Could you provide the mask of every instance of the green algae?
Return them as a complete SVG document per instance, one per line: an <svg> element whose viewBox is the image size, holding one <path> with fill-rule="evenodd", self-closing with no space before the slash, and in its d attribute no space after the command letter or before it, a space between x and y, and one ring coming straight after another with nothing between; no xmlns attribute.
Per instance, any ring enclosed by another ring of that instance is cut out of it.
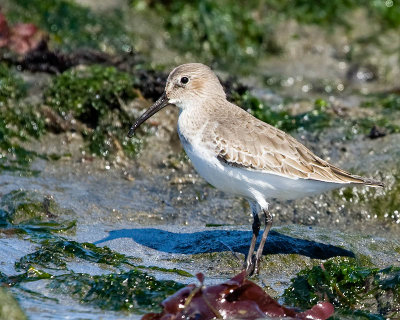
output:
<svg viewBox="0 0 400 320"><path fill-rule="evenodd" d="M16 138L20 141L26 141L32 138L39 138L45 131L45 123L41 114L36 110L38 109L36 106L17 103L2 108L2 117L0 121L0 127L4 135L4 139Z"/></svg>
<svg viewBox="0 0 400 320"><path fill-rule="evenodd" d="M266 1L255 0L247 1L245 7L238 2L233 0L213 1L209 0L183 1L167 1L163 2L139 0L131 0L135 10L153 10L159 16L163 17L164 28L169 32L168 44L173 47L188 52L204 61L211 63L215 62L223 66L229 65L230 69L239 66L243 69L243 64L251 62L256 58L268 54L279 54L284 50L278 46L279 30L278 26L295 20L300 24L313 24L323 27L329 32L335 27L343 28L347 31L351 31L356 25L356 21L353 17L354 13L361 10L365 11L369 24L377 27L372 32L371 38L376 37L373 33L377 29L381 31L400 28L400 7L392 1L343 0L335 1L300 0Z"/></svg>
<svg viewBox="0 0 400 320"><path fill-rule="evenodd" d="M314 259L298 254L274 254L273 257L266 256L261 267L263 269L267 272L275 271L276 272L288 267L285 266L293 265L297 268L302 268L311 267L317 265L322 261L319 259Z"/></svg>
<svg viewBox="0 0 400 320"><path fill-rule="evenodd" d="M33 23L50 34L51 44L66 50L73 50L79 48L89 48L106 51L128 52L132 51L132 37L125 27L122 11L115 9L100 13L96 13L88 8L70 0L13 0L7 2L5 8L7 17L11 23L18 23L22 22Z"/></svg>
<svg viewBox="0 0 400 320"><path fill-rule="evenodd" d="M366 134L370 131L373 126L376 126L384 129L385 134L400 133L400 124L397 120L400 116L400 95L395 93L389 94L372 94L368 96L364 99L360 105L360 107L365 108L374 109L374 115L360 119L357 119L354 123L352 130L354 132L360 132Z"/></svg>
<svg viewBox="0 0 400 320"><path fill-rule="evenodd" d="M136 94L133 88L133 79L129 74L119 71L113 67L107 67L95 65L80 69L69 70L54 78L52 83L44 94L44 102L65 118L75 118L85 125L82 134L87 142L89 150L94 154L106 157L123 150L126 155L133 157L137 154L141 144L137 137L130 139L126 138L127 129L131 124L131 120L123 107L124 101L135 98Z"/></svg>
<svg viewBox="0 0 400 320"><path fill-rule="evenodd" d="M20 258L15 264L15 269L23 273L10 276L0 273L0 282L8 286L18 286L24 282L47 281L47 286L57 294L68 294L77 299L82 303L86 303L109 310L123 310L138 313L153 311L159 307L159 303L184 285L171 281L159 281L146 273L138 270L133 263L134 259L109 249L108 247L98 247L91 243L81 243L63 238L59 234L62 224L55 222L42 222L50 215L53 219L57 215L69 215L70 211L60 208L54 200L48 197L44 198L39 193L17 190L3 195L0 204L0 225L6 234L24 234L32 241L40 245L35 251ZM68 263L83 260L102 266L112 266L120 269L120 273L114 273L95 276L87 274L79 274L69 270ZM184 276L192 276L183 270L138 266L146 269L172 273ZM49 274L49 270L64 271L62 275ZM127 267L134 270L126 271Z"/></svg>
<svg viewBox="0 0 400 320"><path fill-rule="evenodd" d="M272 4L274 11L281 12L288 17L293 18L302 23L329 26L336 24L344 25L348 26L345 15L348 11L353 9L357 6L356 1L341 0L337 1L331 1L327 0L319 1L311 0L313 1L298 0L292 1L287 0L283 1L273 1Z"/></svg>
<svg viewBox="0 0 400 320"><path fill-rule="evenodd" d="M15 190L2 196L0 202L0 206L3 210L3 219L10 223L15 225L33 221L47 221L54 218L67 215L69 216L74 215L74 212L70 210L61 208L51 196L45 195L45 196L35 191Z"/></svg>
<svg viewBox="0 0 400 320"><path fill-rule="evenodd" d="M65 116L70 112L75 117L79 119L95 126L98 122L99 118L103 117L111 110L120 108L120 99L134 98L136 96L133 90L133 80L129 74L123 72L119 72L116 68L97 65L69 70L55 77L51 85L45 92L45 102L61 114Z"/></svg>
<svg viewBox="0 0 400 320"><path fill-rule="evenodd" d="M62 233L74 233L76 228L76 220L68 221L69 220L59 222L53 221L40 221L34 220L27 223L20 224L15 227L18 232L30 235L34 237L42 238L53 234Z"/></svg>
<svg viewBox="0 0 400 320"><path fill-rule="evenodd" d="M62 208L56 203L52 197L43 195L33 191L14 190L2 196L0 203L0 232L9 236L12 235L22 236L33 241L40 241L51 238L60 233L74 233L76 226L76 220L64 220L65 216L72 216L76 214L71 210Z"/></svg>
<svg viewBox="0 0 400 320"><path fill-rule="evenodd" d="M11 293L5 288L0 288L0 320L24 320L28 319L20 307L17 301Z"/></svg>
<svg viewBox="0 0 400 320"><path fill-rule="evenodd" d="M138 270L131 270L127 272L93 276L81 273L72 273L54 277L49 284L48 287L54 291L63 294L68 294L77 299L82 303L86 303L91 304L103 309L119 311L128 311L137 313L154 312L154 310L160 310L160 303L167 297L183 287L183 285L173 281L168 280L160 281L149 275Z"/></svg>
<svg viewBox="0 0 400 320"><path fill-rule="evenodd" d="M369 108L375 108L380 107L384 109L389 110L389 112L396 111L400 111L400 95L395 93L390 93L392 94L382 94L370 95L361 105L362 107Z"/></svg>
<svg viewBox="0 0 400 320"><path fill-rule="evenodd" d="M368 15L370 22L378 26L382 29L398 28L400 25L400 7L392 2L379 1L357 0L338 0L334 1L324 0L323 1L317 0L285 0L283 1L275 1L269 2L272 12L278 12L289 18L293 18L301 23L310 24L315 24L331 28L333 26L339 26L348 28L352 28L352 22L349 18L349 14L358 9L365 9Z"/></svg>
<svg viewBox="0 0 400 320"><path fill-rule="evenodd" d="M398 94L391 94L386 96L381 100L381 104L383 108L393 111L400 111L400 95Z"/></svg>
<svg viewBox="0 0 400 320"><path fill-rule="evenodd" d="M26 93L26 86L23 80L19 76L4 64L0 64L0 111L1 115L0 120L0 172L4 170L15 172L26 175L37 175L38 172L29 168L30 164L36 157L40 156L34 151L29 150L21 146L20 143L27 141L32 138L38 138L45 132L45 124L43 119L35 106L19 102L20 99L25 97Z"/></svg>
<svg viewBox="0 0 400 320"><path fill-rule="evenodd" d="M352 119L337 117L331 109L329 103L323 99L315 99L313 108L309 111L293 115L285 110L274 110L264 102L253 95L249 91L239 94L236 90L232 94L232 100L257 118L287 132L304 130L309 132L320 131L328 127L343 128L346 139L352 139L358 134L369 135L373 127L378 127L384 130L385 134L400 133L400 127L389 114L393 108L396 108L396 102L389 101L381 102L383 106L382 112L378 112L373 116Z"/></svg>
<svg viewBox="0 0 400 320"><path fill-rule="evenodd" d="M136 8L149 6L165 19L163 23L172 36L171 45L185 52L189 51L198 55L209 62L217 61L225 64L229 61L230 66L238 65L242 62L256 58L262 52L278 53L279 49L272 35L272 25L268 23L269 19L254 19L254 1L247 4L245 10L236 2L229 0L217 2L210 0L198 0L189 2L182 1L162 2L133 1Z"/></svg>
<svg viewBox="0 0 400 320"><path fill-rule="evenodd" d="M173 273L181 276L188 277L194 277L193 275L186 271L179 269L175 268L171 268L171 269L161 267L153 266L136 266L136 268L140 269L144 269L158 271L168 273Z"/></svg>
<svg viewBox="0 0 400 320"><path fill-rule="evenodd" d="M67 262L71 261L78 258L84 260L95 263L108 265L118 267L125 264L126 265L133 266L129 259L129 258L122 254L113 251L107 247L98 247L90 243L81 243L74 241L66 240L62 238L53 238L49 239L45 239L40 243L41 247L34 252L24 256L15 264L16 270L28 270L32 267L36 268L38 267L50 269L67 269Z"/></svg>
<svg viewBox="0 0 400 320"><path fill-rule="evenodd" d="M240 95L236 93L233 94L233 98L235 102L244 109L248 111L257 118L274 126L284 131L288 132L296 130L305 130L310 131L317 130L321 130L332 125L332 116L329 110L329 105L324 99L318 99L315 101L313 109L307 112L295 115L292 115L288 112L283 110L281 111L274 111L266 104L246 91L244 94Z"/></svg>
<svg viewBox="0 0 400 320"><path fill-rule="evenodd" d="M32 282L36 281L41 280L51 279L53 276L49 273L39 269L33 268L35 267L30 267L26 272L8 277L2 280L3 283L8 285L9 286L17 286L21 283L26 282Z"/></svg>
<svg viewBox="0 0 400 320"><path fill-rule="evenodd" d="M137 313L143 313L153 311L160 311L160 303L166 298L184 286L183 284L168 280L157 280L153 277L136 269L120 273L114 273L94 276L83 273L68 273L61 275L52 275L39 269L32 267L26 272L20 275L9 277L1 282L11 285L18 285L19 283L36 281L41 280L48 280L47 287L57 294L67 294L83 303L91 304L102 309L118 311L127 311Z"/></svg>
<svg viewBox="0 0 400 320"><path fill-rule="evenodd" d="M351 314L359 309L361 317L363 312L378 316L382 315L388 317L399 316L400 296L400 268L392 266L381 270L377 268L361 266L357 260L350 258L332 258L321 265L299 272L296 277L292 279L290 287L285 290L283 297L287 303L303 308L309 308L320 300L327 300L334 304L336 308L336 312L341 312L344 314Z"/></svg>
<svg viewBox="0 0 400 320"><path fill-rule="evenodd" d="M7 101L20 99L26 95L26 86L22 78L18 76L16 72L11 69L4 63L0 63L0 106L3 106Z"/></svg>
<svg viewBox="0 0 400 320"><path fill-rule="evenodd" d="M52 233L37 234L44 230L35 230L36 234L30 232L32 242L39 242L40 246L37 250L22 257L15 264L15 269L23 272L16 275L8 276L0 273L0 283L9 286L19 286L23 283L45 280L49 288L55 293L63 295L67 294L83 303L87 303L103 309L118 311L122 310L137 313L142 313L156 310L164 299L184 286L174 281L160 281L137 268L143 268L165 272L172 272L184 276L192 276L182 270L135 266L131 258L105 247L98 247L90 243L81 243L69 240ZM85 273L75 273L68 268L68 262L78 261L83 260L103 266L110 266L119 268L119 273L113 273L93 276ZM48 271L55 270L58 274L52 274ZM126 272L126 267L134 269ZM58 273L62 270L63 274Z"/></svg>

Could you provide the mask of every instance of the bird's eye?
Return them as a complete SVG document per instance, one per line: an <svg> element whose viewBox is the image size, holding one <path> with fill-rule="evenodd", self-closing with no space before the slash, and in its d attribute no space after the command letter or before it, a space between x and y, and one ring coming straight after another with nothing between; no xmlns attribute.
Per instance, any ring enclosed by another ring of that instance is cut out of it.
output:
<svg viewBox="0 0 400 320"><path fill-rule="evenodd" d="M181 81L182 84L187 84L189 82L189 78L185 76L183 77L182 77L180 81Z"/></svg>

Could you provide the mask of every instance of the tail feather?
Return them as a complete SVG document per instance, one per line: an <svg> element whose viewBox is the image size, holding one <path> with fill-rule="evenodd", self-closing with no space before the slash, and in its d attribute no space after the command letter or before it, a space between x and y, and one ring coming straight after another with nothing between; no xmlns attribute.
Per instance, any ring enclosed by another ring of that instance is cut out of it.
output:
<svg viewBox="0 0 400 320"><path fill-rule="evenodd" d="M362 180L362 184L367 186L374 187L385 187L385 184L383 182L376 180L364 177L358 176L353 176Z"/></svg>
<svg viewBox="0 0 400 320"><path fill-rule="evenodd" d="M365 185L371 187L385 187L384 183L380 181L360 176L352 174L334 166L330 166L332 170L338 177L343 178L349 183L356 184L360 184Z"/></svg>

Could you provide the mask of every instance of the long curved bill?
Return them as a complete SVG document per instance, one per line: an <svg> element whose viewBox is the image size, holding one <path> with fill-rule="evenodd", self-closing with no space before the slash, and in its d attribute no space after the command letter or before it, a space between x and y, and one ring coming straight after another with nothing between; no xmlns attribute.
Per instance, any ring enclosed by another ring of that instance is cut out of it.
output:
<svg viewBox="0 0 400 320"><path fill-rule="evenodd" d="M136 129L144 122L149 118L169 104L169 101L165 93L165 91L160 98L143 114L141 115L131 127L129 131L128 136L130 139L134 134Z"/></svg>

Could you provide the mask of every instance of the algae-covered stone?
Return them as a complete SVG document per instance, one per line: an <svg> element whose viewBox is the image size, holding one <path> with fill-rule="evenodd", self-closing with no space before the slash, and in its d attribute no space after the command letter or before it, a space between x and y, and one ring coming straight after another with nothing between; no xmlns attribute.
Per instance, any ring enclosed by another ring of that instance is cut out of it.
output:
<svg viewBox="0 0 400 320"><path fill-rule="evenodd" d="M2 212L1 216L9 222L13 224L20 224L20 223L34 220L38 221L52 219L61 216L75 214L71 210L60 208L53 198L49 196L43 195L37 192L31 191L16 190L8 193L3 196L0 202L0 207L2 208Z"/></svg>
<svg viewBox="0 0 400 320"><path fill-rule="evenodd" d="M26 316L20 307L18 303L11 293L5 288L0 287L0 320L24 320L28 318Z"/></svg>
<svg viewBox="0 0 400 320"><path fill-rule="evenodd" d="M75 259L81 259L86 261L118 267L122 265L133 266L129 258L124 255L111 250L107 247L98 247L90 243L80 243L75 241L71 241L60 238L53 239L47 239L41 242L41 247L36 251L22 257L14 266L19 270L27 270L33 266L37 267L38 266L50 269L67 269L67 262L72 261Z"/></svg>
<svg viewBox="0 0 400 320"><path fill-rule="evenodd" d="M52 84L45 93L45 102L64 116L71 114L75 117L95 126L101 117L111 110L120 108L121 103L119 99L125 99L134 98L135 94L133 90L133 80L129 74L119 71L113 67L107 67L96 65L92 66L74 69L65 72L54 79Z"/></svg>
<svg viewBox="0 0 400 320"><path fill-rule="evenodd" d="M33 138L39 138L44 132L45 124L41 115L33 105L21 103L19 100L25 96L26 92L26 86L22 78L12 71L3 62L0 66L0 164L0 170L16 171L28 175L38 173L29 169L30 162L39 155L35 151L28 150L19 144Z"/></svg>
<svg viewBox="0 0 400 320"><path fill-rule="evenodd" d="M139 313L160 310L160 303L167 297L183 287L183 285L173 281L167 280L157 280L153 277L143 272L136 270L132 270L124 273L93 276L75 273L57 276L49 283L49 288L57 292L67 294L79 299L83 303L89 303L103 309L120 311L123 310Z"/></svg>
<svg viewBox="0 0 400 320"><path fill-rule="evenodd" d="M8 67L5 63L0 63L0 106L2 106L10 99L18 99L26 95L26 86L22 78L20 77Z"/></svg>
<svg viewBox="0 0 400 320"><path fill-rule="evenodd" d="M287 303L304 308L311 306L319 301L327 299L335 305L338 311L349 314L356 311L361 311L367 314L370 312L374 314L383 316L387 318L396 318L400 315L399 311L400 303L400 268L392 266L381 270L373 267L365 267L359 264L358 260L351 258L333 258L322 264L302 271L293 279L290 287L285 290L284 297Z"/></svg>
<svg viewBox="0 0 400 320"><path fill-rule="evenodd" d="M44 95L46 103L60 114L64 119L73 118L82 122L86 127L82 133L88 143L88 148L92 153L106 157L119 151L122 150L129 156L133 156L137 153L140 146L140 140L136 137L129 139L126 137L127 129L131 124L131 120L122 105L125 101L136 97L133 87L133 79L129 74L119 71L113 67L107 67L95 65L71 70L65 72L54 79L51 85L46 91Z"/></svg>

